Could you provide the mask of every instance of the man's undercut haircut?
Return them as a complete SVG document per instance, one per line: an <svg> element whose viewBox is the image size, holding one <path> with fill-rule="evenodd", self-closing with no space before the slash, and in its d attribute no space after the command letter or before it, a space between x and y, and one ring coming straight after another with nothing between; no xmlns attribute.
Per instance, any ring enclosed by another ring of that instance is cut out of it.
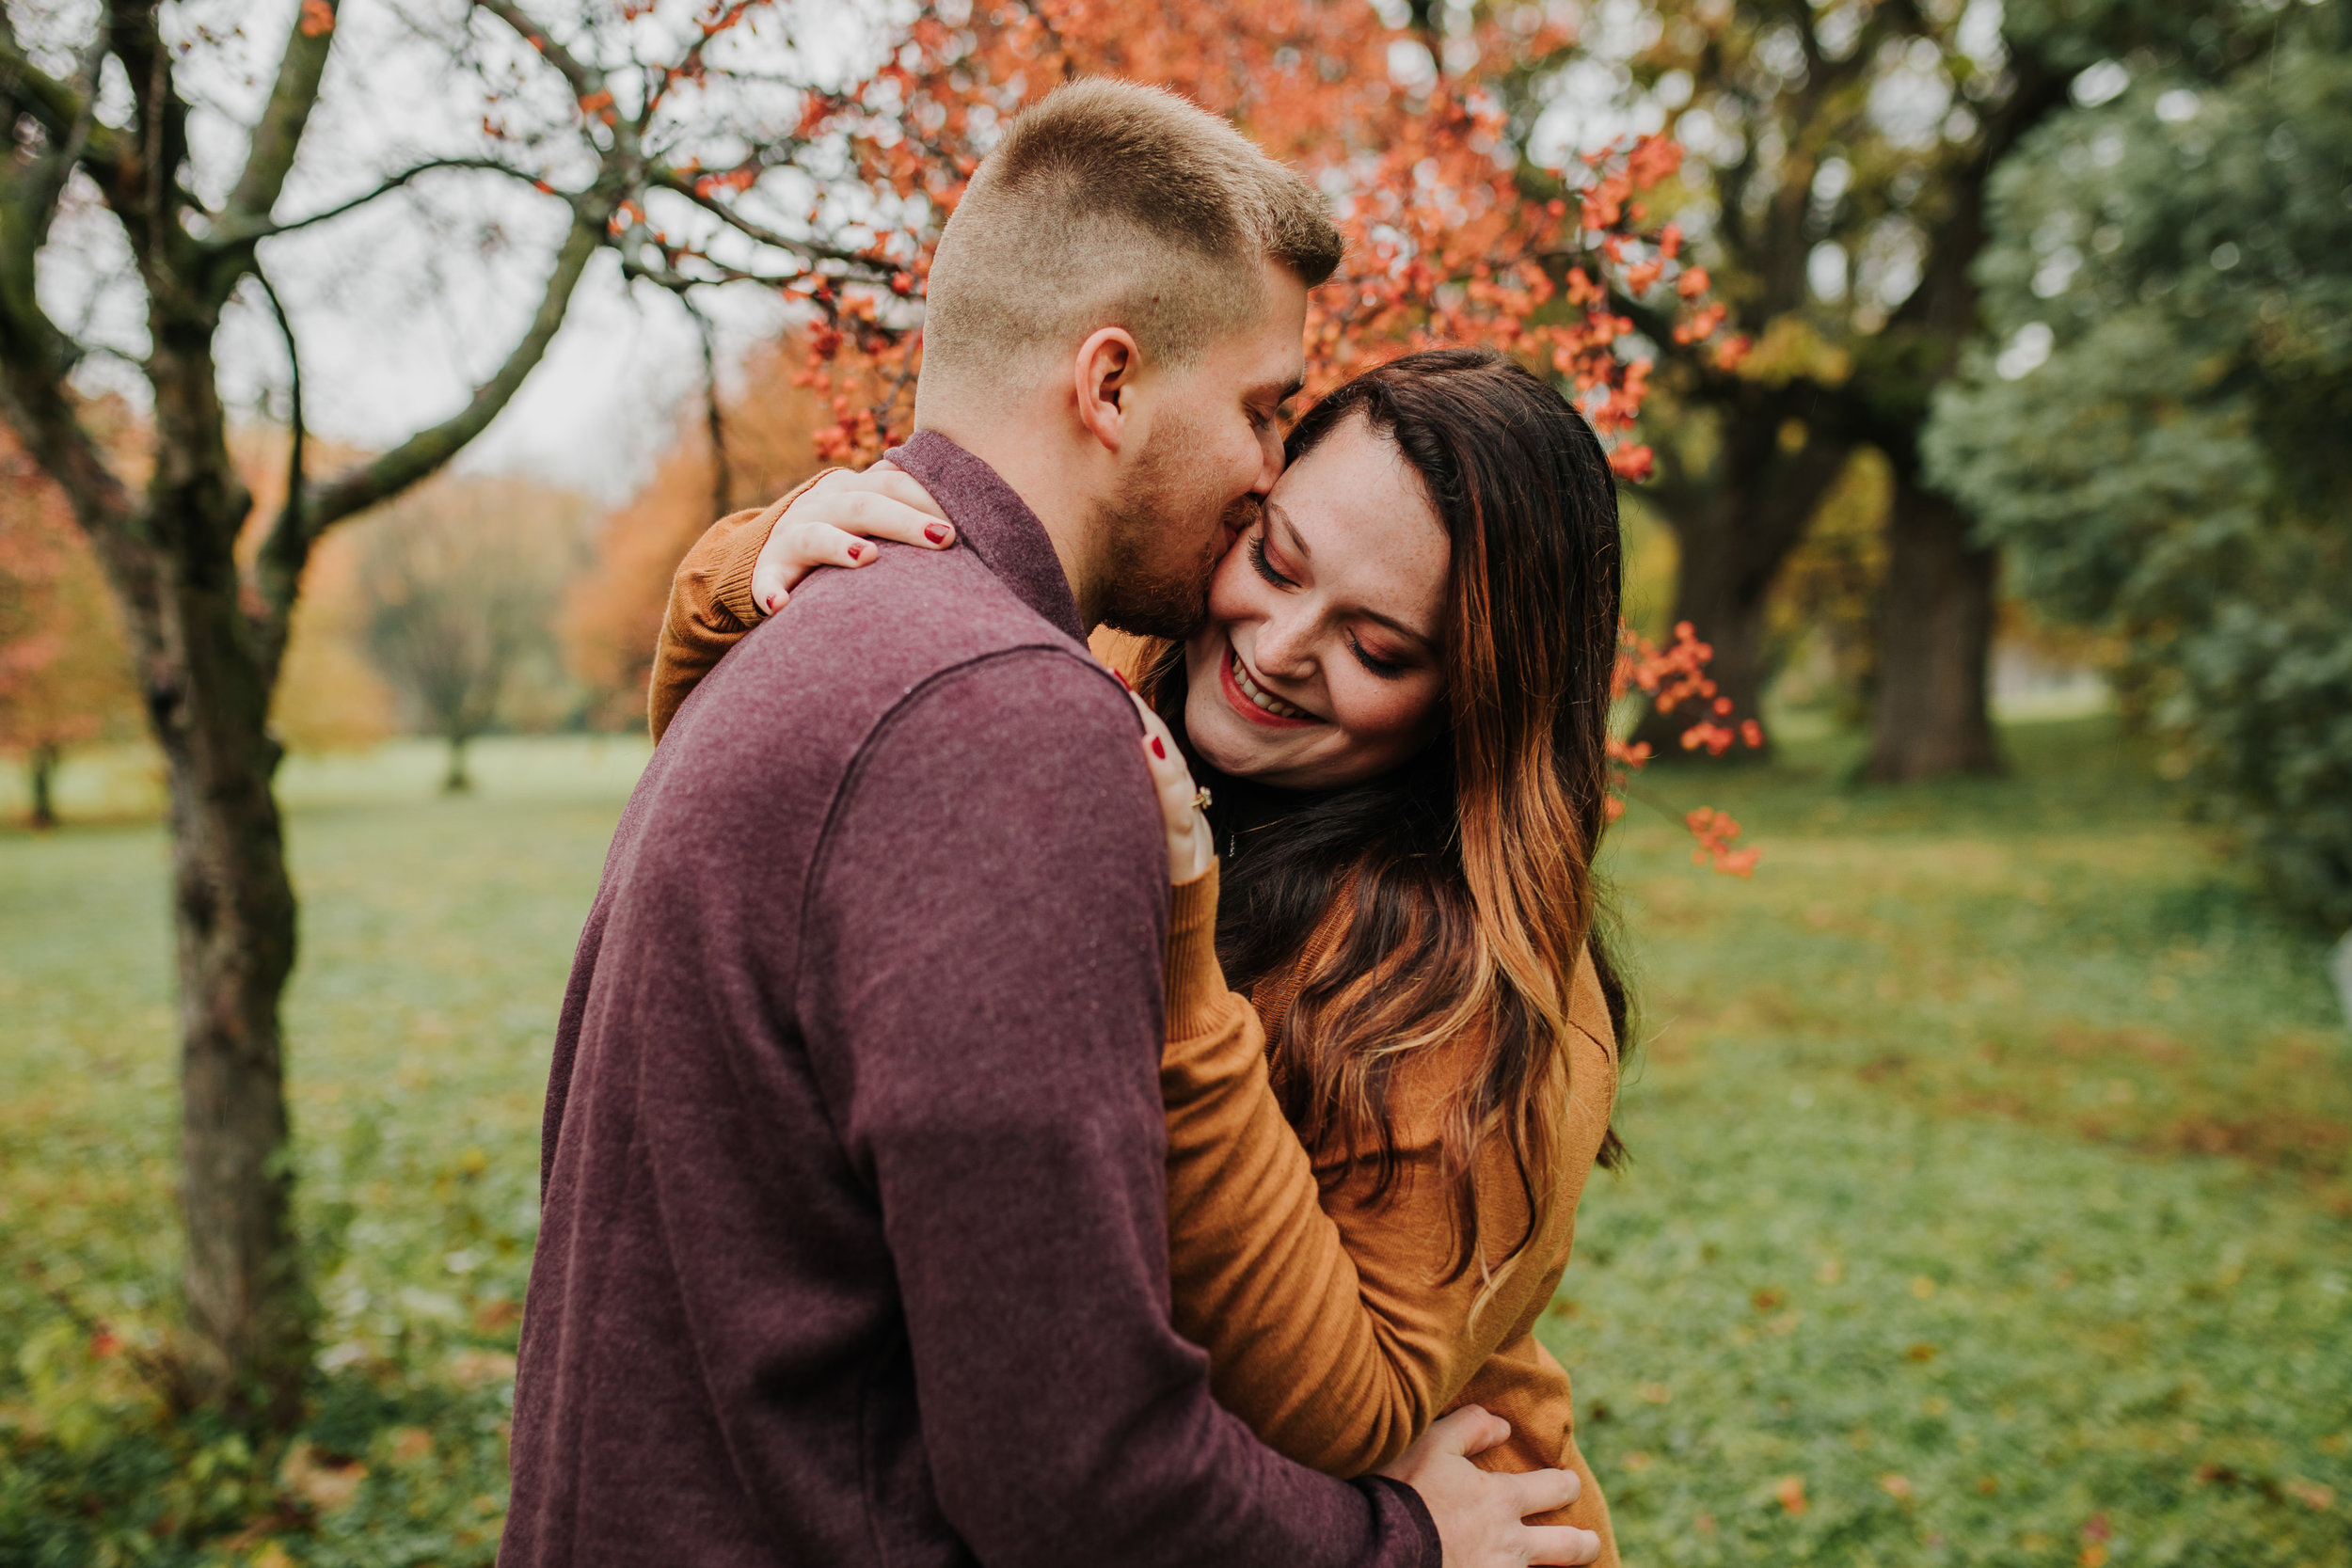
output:
<svg viewBox="0 0 2352 1568"><path fill-rule="evenodd" d="M1265 155L1222 119L1167 91L1105 78L1066 84L1023 114L977 170L943 233L929 278L924 372L925 384L998 389L1032 357L1065 354L1104 325L1132 333L1147 363L1183 367L1225 337L1252 324L1266 305L1263 259L1272 259L1311 287L1327 279L1339 262L1343 244L1319 194L1299 175Z"/></svg>

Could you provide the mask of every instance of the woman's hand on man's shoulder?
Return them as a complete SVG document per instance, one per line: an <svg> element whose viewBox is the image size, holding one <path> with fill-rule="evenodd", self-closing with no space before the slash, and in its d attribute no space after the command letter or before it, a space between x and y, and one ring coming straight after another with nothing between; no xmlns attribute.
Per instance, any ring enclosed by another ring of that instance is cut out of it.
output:
<svg viewBox="0 0 2352 1568"><path fill-rule="evenodd" d="M860 567L878 560L880 552L866 540L887 540L928 549L945 549L954 543L954 530L936 501L912 476L885 462L859 473L840 468L825 474L804 489L770 507L769 532L755 563L751 584L753 602L766 614L773 614L787 603L791 591L812 572L823 566Z"/></svg>

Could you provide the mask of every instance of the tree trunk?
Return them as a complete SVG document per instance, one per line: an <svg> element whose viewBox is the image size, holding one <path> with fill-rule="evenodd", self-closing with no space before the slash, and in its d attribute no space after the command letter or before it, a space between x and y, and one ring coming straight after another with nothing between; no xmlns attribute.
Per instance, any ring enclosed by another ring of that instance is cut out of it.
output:
<svg viewBox="0 0 2352 1568"><path fill-rule="evenodd" d="M453 795L469 793L472 787L467 766L467 752L468 738L460 734L451 734L448 737L447 768L442 786L443 794Z"/></svg>
<svg viewBox="0 0 2352 1568"><path fill-rule="evenodd" d="M1759 387L1740 404L1724 408L1720 455L1705 482L1660 492L1661 510L1677 534L1679 555L1674 622L1691 622L1698 638L1714 650L1707 671L1740 720L1757 717L1768 679L1769 596L1773 581L1851 452L1845 444L1806 430L1770 390ZM1661 760L1681 756L1680 736L1701 714L1686 705L1670 714L1646 714L1636 733Z"/></svg>
<svg viewBox="0 0 2352 1568"><path fill-rule="evenodd" d="M1766 679L1767 595L1786 551L1743 525L1744 497L1724 488L1673 524L1680 549L1673 623L1691 622L1699 639L1714 650L1707 673L1740 717L1755 717ZM1646 712L1635 733L1661 761L1681 756L1680 736L1703 714L1685 705L1671 713Z"/></svg>
<svg viewBox="0 0 2352 1568"><path fill-rule="evenodd" d="M50 743L36 743L29 752L28 766L31 803L30 825L36 832L54 830L58 824L54 803L54 780L60 759L59 748Z"/></svg>
<svg viewBox="0 0 2352 1568"><path fill-rule="evenodd" d="M271 784L282 752L266 731L271 680L254 622L245 607L232 546L251 502L227 456L205 336L158 310L150 372L157 392L156 474L150 486L143 532L153 545L127 544L127 552L144 555L150 593L128 594L151 727L166 757L173 831L174 903L181 997L185 1296L193 1342L182 1358L187 1395L248 1424L285 1431L298 1415L309 1365L311 1307L290 1212L294 1181L283 1078L279 1001L296 955L295 908Z"/></svg>
<svg viewBox="0 0 2352 1568"><path fill-rule="evenodd" d="M1971 543L1972 518L1950 499L1925 487L1915 470L1898 466L1888 524L1889 552L1882 611L1880 660L1866 777L1895 784L1954 774L1997 775L2003 763L1989 718L1987 685L1997 568L1996 553Z"/></svg>

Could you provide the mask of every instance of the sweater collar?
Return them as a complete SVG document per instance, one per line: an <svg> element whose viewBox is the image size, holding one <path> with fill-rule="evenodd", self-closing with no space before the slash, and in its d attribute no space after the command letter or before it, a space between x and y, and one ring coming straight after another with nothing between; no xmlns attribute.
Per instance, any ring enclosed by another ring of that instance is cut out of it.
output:
<svg viewBox="0 0 2352 1568"><path fill-rule="evenodd" d="M936 432L918 431L902 446L885 452L885 458L915 479L935 499L958 530L961 543L973 549L985 566L1016 593L1034 611L1080 642L1087 641L1074 598L1046 529L1031 509L991 466Z"/></svg>

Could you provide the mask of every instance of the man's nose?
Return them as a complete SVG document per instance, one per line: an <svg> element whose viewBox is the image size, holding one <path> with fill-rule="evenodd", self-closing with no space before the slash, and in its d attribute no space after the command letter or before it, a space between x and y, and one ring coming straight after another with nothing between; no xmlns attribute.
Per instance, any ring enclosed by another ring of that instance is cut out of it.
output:
<svg viewBox="0 0 2352 1568"><path fill-rule="evenodd" d="M1257 482L1252 487L1252 493L1262 498L1268 496L1282 473L1284 466L1284 452L1282 440L1278 431L1270 424L1260 431L1260 439L1262 461Z"/></svg>

